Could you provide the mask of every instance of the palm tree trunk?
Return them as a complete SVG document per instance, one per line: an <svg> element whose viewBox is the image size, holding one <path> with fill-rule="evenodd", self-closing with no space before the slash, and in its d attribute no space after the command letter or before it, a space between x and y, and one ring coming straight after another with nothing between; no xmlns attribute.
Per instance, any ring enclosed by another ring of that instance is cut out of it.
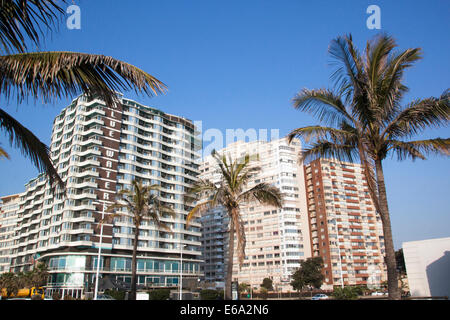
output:
<svg viewBox="0 0 450 320"><path fill-rule="evenodd" d="M129 298L129 300L136 300L137 282L136 272L137 260L136 258L137 254L138 237L139 233L139 227L135 225L135 231L133 247L132 262L132 267L131 286L131 290Z"/></svg>
<svg viewBox="0 0 450 320"><path fill-rule="evenodd" d="M389 211L388 207L386 190L383 170L381 160L375 160L376 174L380 206L380 214L383 227L385 251L385 262L387 267L388 285L388 289L389 299L396 300L402 299L398 284L398 277L393 240Z"/></svg>
<svg viewBox="0 0 450 320"><path fill-rule="evenodd" d="M231 215L229 215L230 217L230 228L229 235L228 256L228 260L226 276L225 287L225 295L224 299L227 300L231 300L232 298L231 286L232 282L233 261L234 253L234 223L233 219Z"/></svg>

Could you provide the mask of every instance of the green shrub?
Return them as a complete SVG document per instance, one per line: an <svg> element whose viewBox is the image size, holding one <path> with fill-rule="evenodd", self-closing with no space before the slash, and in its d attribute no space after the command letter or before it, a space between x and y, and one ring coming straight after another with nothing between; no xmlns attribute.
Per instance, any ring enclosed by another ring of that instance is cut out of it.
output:
<svg viewBox="0 0 450 320"><path fill-rule="evenodd" d="M200 299L203 300L217 300L219 296L219 291L211 289L205 289L200 291Z"/></svg>
<svg viewBox="0 0 450 320"><path fill-rule="evenodd" d="M268 296L268 289L265 287L261 287L259 291L262 299L265 300L267 300Z"/></svg>
<svg viewBox="0 0 450 320"><path fill-rule="evenodd" d="M117 300L125 300L125 296L126 292L122 290L112 290L108 289L103 293L106 295L108 295Z"/></svg>
<svg viewBox="0 0 450 320"><path fill-rule="evenodd" d="M149 300L168 300L170 297L170 289L155 289L148 292L149 294Z"/></svg>
<svg viewBox="0 0 450 320"><path fill-rule="evenodd" d="M360 288L354 287L345 287L343 288L339 287L335 287L332 295L335 299L342 300L354 300L358 299L359 291L360 293Z"/></svg>
<svg viewBox="0 0 450 320"><path fill-rule="evenodd" d="M273 290L273 283L272 279L268 278L264 278L263 280L263 284L262 282L261 287L266 288L269 292L269 290Z"/></svg>

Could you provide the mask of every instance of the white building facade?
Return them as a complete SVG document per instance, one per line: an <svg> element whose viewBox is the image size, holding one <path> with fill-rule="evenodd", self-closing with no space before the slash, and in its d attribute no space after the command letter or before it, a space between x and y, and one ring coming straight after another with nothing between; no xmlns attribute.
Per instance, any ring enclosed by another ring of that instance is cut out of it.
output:
<svg viewBox="0 0 450 320"><path fill-rule="evenodd" d="M200 276L200 225L195 223L186 228L185 218L189 209L184 202L184 194L196 180L199 172L197 162L199 146L193 122L184 118L172 115L119 96L116 104L108 107L100 100L89 100L80 95L54 119L51 143L51 158L66 186L67 198L58 192L52 194L45 175L41 175L27 183L25 192L20 197L19 221L13 240L11 267L13 271L27 271L38 260L46 262L50 269L51 277L46 291L62 291L77 298L85 291L92 292L98 260L97 255L101 241L100 275L128 284L131 279L131 258L134 235L134 227L131 216L116 217L114 222L104 224L102 235L99 227L104 207L114 201L119 190L131 187L132 179L139 179L145 184L160 184L160 198L175 211L176 216L162 218L171 228L171 232L160 230L152 223L144 223L141 227L138 245L137 265L138 287L177 287L179 282L182 250L183 280Z"/></svg>
<svg viewBox="0 0 450 320"><path fill-rule="evenodd" d="M0 198L0 274L5 273L10 271L12 250L14 233L18 222L18 215L20 196L21 195L17 194L16 195L4 196Z"/></svg>
<svg viewBox="0 0 450 320"><path fill-rule="evenodd" d="M300 261L311 256L311 250L305 192L303 164L299 159L301 147L300 142L295 139L290 145L285 137L271 142L262 141L244 142L238 141L217 152L229 156L233 159L238 159L246 154L259 156L253 163L262 169L249 181L248 188L252 187L256 184L264 182L278 187L283 195L283 208L277 208L256 203L248 203L241 206L241 214L245 227L246 239L245 258L242 268L238 269L237 256L235 255L233 263L233 281L250 284L254 288L259 288L264 278L272 278L274 290L292 290L290 283L293 272L300 267ZM228 240L228 218L226 213L217 208L202 217L203 231L202 245L204 264L205 281L224 281L228 254L227 246ZM204 158L200 170L202 179L213 181L220 179L220 174L212 155Z"/></svg>
<svg viewBox="0 0 450 320"><path fill-rule="evenodd" d="M408 280L411 296L416 297L428 297L432 296L437 297L450 297L450 237L445 238L431 239L428 240L405 242L402 245Z"/></svg>

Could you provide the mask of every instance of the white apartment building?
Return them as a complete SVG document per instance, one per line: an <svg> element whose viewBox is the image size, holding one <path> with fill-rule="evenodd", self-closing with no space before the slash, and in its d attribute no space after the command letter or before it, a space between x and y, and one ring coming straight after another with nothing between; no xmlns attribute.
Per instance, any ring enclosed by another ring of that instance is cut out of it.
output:
<svg viewBox="0 0 450 320"><path fill-rule="evenodd" d="M102 236L99 225L104 207L114 201L119 190L130 187L133 179L138 178L145 184L159 184L162 190L159 197L176 212L176 217L162 217L163 221L170 224L172 232L160 230L152 223L142 224L139 238L137 264L138 286L147 287L176 287L179 283L182 253L183 280L198 278L200 274L200 224L193 223L187 229L185 219L189 209L184 202L184 194L196 180L199 172L197 162L199 146L193 122L184 118L171 115L120 96L117 105L107 107L104 102L96 99L90 100L80 95L54 119L50 150L53 162L66 185L67 199L58 191L52 195L46 177L42 174L26 184L24 193L20 196L18 213L19 221L13 238L11 268L15 271L27 271L37 259L46 262L50 270L51 278L47 286L47 292L58 291L78 297L84 292L92 291L98 261L97 255L101 241L100 273L102 278L108 277L126 283L130 282L134 227L131 216L118 217L110 224L104 224Z"/></svg>
<svg viewBox="0 0 450 320"><path fill-rule="evenodd" d="M13 244L13 240L12 240L18 220L18 215L20 194L13 195L0 197L0 273L10 272L11 256L12 252L11 249Z"/></svg>
<svg viewBox="0 0 450 320"><path fill-rule="evenodd" d="M262 169L256 174L247 187L263 182L271 184L279 188L284 198L283 208L279 209L257 203L249 203L241 206L241 215L245 225L246 243L244 264L239 271L236 254L233 263L233 281L251 284L253 288L259 288L264 278L272 278L275 290L292 290L290 283L292 274L300 265L300 261L311 256L311 250L306 202L303 164L299 160L299 155L301 148L300 142L296 139L289 145L286 138L268 142L262 141L246 142L238 141L217 152L229 156L233 159L237 159L247 154L260 156L254 163ZM204 264L202 270L206 281L219 282L224 280L227 262L228 224L227 213L218 208L202 216L202 248ZM209 156L204 159L200 168L200 177L205 180L216 181L221 177L213 157Z"/></svg>
<svg viewBox="0 0 450 320"><path fill-rule="evenodd" d="M411 296L416 297L444 297L442 296L450 297L450 237L444 238L430 239L419 241L409 241L402 244L405 263Z"/></svg>

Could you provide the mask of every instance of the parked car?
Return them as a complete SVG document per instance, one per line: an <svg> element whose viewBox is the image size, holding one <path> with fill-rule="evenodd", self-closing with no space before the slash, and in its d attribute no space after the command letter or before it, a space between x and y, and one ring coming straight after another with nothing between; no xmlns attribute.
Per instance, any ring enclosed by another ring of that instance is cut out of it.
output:
<svg viewBox="0 0 450 320"><path fill-rule="evenodd" d="M375 296L384 296L388 294L384 292L380 292L376 291L377 292L374 292L370 295Z"/></svg>
<svg viewBox="0 0 450 320"><path fill-rule="evenodd" d="M323 294L317 294L311 298L313 299L311 300L325 300L330 298L327 295Z"/></svg>

